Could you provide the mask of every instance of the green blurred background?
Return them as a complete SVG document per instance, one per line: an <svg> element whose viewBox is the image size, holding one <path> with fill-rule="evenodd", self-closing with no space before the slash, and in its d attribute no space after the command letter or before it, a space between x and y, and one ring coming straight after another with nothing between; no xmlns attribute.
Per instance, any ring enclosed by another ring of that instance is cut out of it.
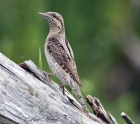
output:
<svg viewBox="0 0 140 124"><path fill-rule="evenodd" d="M106 110L110 112L117 120L119 124L125 124L124 120L122 119L120 115L122 111L128 114L135 123L140 123L140 0L107 0L109 1L101 0L68 0L70 1L62 0L23 0L0 0L0 51L9 58L18 64L26 60L31 59L35 64L39 65L39 47L41 48L43 65L43 70L50 72L44 53L44 43L49 31L48 25L45 19L40 16L38 12L54 11L60 13L64 18L67 37L73 49L79 75L84 86L81 90L84 96L89 94L98 98L101 102Z"/></svg>

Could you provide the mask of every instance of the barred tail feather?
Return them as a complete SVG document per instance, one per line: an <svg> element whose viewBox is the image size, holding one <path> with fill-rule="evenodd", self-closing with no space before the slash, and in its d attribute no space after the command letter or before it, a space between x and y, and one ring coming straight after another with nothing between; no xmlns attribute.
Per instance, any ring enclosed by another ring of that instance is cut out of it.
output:
<svg viewBox="0 0 140 124"><path fill-rule="evenodd" d="M69 85L72 90L76 96L83 109L86 113L89 113L86 105L81 93L79 87L77 83L72 80L70 83L70 85Z"/></svg>

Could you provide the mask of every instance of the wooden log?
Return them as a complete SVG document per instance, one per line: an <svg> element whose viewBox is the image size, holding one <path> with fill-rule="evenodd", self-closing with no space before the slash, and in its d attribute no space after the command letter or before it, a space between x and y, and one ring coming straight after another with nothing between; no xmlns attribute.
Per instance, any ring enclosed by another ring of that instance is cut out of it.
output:
<svg viewBox="0 0 140 124"><path fill-rule="evenodd" d="M71 103L67 96L69 95L64 96L58 84L57 84L52 81L46 80L42 74L40 74L42 79L36 78L39 76L35 76L28 72L12 61L10 60L1 53L0 54L0 122L3 123L7 123L14 124L18 123L23 124L44 124L48 123L67 124L102 124L102 121L95 116L91 114L88 116L83 112ZM69 93L70 98L70 97L76 101ZM41 81L45 79L44 83Z"/></svg>
<svg viewBox="0 0 140 124"><path fill-rule="evenodd" d="M46 72L42 72L31 60L25 62L19 65L16 64L1 53L0 54L0 124L19 124L17 123L24 124L50 124L48 123L66 124L117 124L116 119L109 113L108 115L98 99L89 95L86 97L87 101L93 110L95 115L89 113L85 113L80 105L70 93L65 89L65 95L61 92L59 85L54 82L50 80L49 76ZM122 117L125 119L126 123L135 124L127 115L122 113Z"/></svg>

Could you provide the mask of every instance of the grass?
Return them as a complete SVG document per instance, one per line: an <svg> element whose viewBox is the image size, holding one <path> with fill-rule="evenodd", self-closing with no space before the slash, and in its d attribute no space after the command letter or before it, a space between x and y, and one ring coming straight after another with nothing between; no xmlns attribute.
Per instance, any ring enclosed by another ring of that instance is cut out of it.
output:
<svg viewBox="0 0 140 124"><path fill-rule="evenodd" d="M41 50L40 46L39 49L39 67L42 71L43 70L42 63Z"/></svg>
<svg viewBox="0 0 140 124"><path fill-rule="evenodd" d="M80 117L80 124L83 124L82 115Z"/></svg>

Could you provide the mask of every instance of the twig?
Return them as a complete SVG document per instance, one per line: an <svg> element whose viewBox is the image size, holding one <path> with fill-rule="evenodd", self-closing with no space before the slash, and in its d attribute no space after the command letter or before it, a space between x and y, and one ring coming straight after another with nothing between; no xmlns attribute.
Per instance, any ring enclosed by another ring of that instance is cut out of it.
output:
<svg viewBox="0 0 140 124"><path fill-rule="evenodd" d="M106 112L100 102L95 96L93 99L93 97L89 95L87 96L86 97L87 101L93 110L94 114L98 116L97 117L101 119L104 123L111 124L110 119L109 121L108 116Z"/></svg>
<svg viewBox="0 0 140 124"><path fill-rule="evenodd" d="M108 112L109 116L111 120L114 124L118 124L115 118Z"/></svg>
<svg viewBox="0 0 140 124"><path fill-rule="evenodd" d="M122 111L121 115L126 122L128 124L136 124L123 112Z"/></svg>

